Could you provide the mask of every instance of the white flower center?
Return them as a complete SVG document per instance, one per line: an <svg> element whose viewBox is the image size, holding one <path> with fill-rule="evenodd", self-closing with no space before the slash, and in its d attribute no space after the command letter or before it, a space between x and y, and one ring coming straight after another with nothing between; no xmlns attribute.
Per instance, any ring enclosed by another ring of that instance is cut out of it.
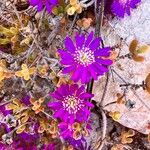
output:
<svg viewBox="0 0 150 150"><path fill-rule="evenodd" d="M84 101L74 96L68 95L70 96L65 97L62 103L65 110L67 110L69 114L76 114L78 110L80 110L83 106L82 101Z"/></svg>
<svg viewBox="0 0 150 150"><path fill-rule="evenodd" d="M94 52L89 49L90 48L84 47L82 49L78 48L75 52L74 56L74 60L81 65L86 66L87 66L93 63L94 62L95 62Z"/></svg>

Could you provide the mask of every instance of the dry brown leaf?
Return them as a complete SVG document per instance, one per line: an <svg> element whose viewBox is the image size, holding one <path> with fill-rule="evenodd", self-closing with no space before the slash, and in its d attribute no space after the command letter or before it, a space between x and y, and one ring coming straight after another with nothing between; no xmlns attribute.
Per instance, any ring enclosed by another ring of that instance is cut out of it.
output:
<svg viewBox="0 0 150 150"><path fill-rule="evenodd" d="M138 62L142 62L146 59L142 56L134 55L132 57L134 61Z"/></svg>
<svg viewBox="0 0 150 150"><path fill-rule="evenodd" d="M150 94L150 75L149 73L145 80L146 88L146 89Z"/></svg>
<svg viewBox="0 0 150 150"><path fill-rule="evenodd" d="M129 50L131 54L136 54L136 49L137 47L139 42L135 39L130 43Z"/></svg>

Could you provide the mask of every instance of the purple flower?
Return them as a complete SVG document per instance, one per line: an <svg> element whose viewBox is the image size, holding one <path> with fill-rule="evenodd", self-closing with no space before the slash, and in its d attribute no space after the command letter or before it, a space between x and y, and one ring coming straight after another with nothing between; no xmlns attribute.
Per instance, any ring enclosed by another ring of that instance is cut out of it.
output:
<svg viewBox="0 0 150 150"><path fill-rule="evenodd" d="M96 80L99 75L103 75L104 73L108 71L108 66L112 64L112 61L108 59L106 59L110 54L110 49L109 47L101 48L99 47L100 45L101 38L97 38L93 39L93 32L91 32L85 40L85 34L78 35L78 33L75 37L76 44L74 44L70 37L66 37L65 42L65 44L66 50L59 49L58 51L61 57L61 64L65 65L64 66L63 72L64 74L69 73L71 73L71 79L76 82L80 80L81 80L81 83L88 83L92 78Z"/></svg>
<svg viewBox="0 0 150 150"><path fill-rule="evenodd" d="M92 108L93 106L93 104L88 101L89 99L93 97L93 94L87 93L85 91L84 85L79 88L77 84L67 85L69 84L62 84L53 94L52 92L51 96L58 100L55 102L51 102L47 105L55 111L54 116L55 118L59 118L64 121L67 122L73 123L75 121L80 121L78 122L86 121L88 118L90 114L89 108Z"/></svg>
<svg viewBox="0 0 150 150"><path fill-rule="evenodd" d="M142 1L140 0L114 0L114 2L112 4L111 9L112 7L112 12L118 16L120 17L124 17L126 13L127 14L130 15L130 12L133 7L133 9L136 8L137 4Z"/></svg>
<svg viewBox="0 0 150 150"><path fill-rule="evenodd" d="M45 6L46 8L46 9L50 14L52 12L52 8L57 5L57 2L59 1L55 0L29 0L30 4L30 5L35 6L37 6L37 10L40 11L42 11Z"/></svg>

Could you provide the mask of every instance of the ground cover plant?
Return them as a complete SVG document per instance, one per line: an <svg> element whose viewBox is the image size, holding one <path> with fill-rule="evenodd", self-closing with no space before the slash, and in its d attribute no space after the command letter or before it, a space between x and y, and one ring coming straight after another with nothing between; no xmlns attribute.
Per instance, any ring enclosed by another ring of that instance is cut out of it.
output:
<svg viewBox="0 0 150 150"><path fill-rule="evenodd" d="M150 13L147 9L150 5L149 0L45 0L0 0L0 150L125 150L146 150L150 149L150 90L150 34L147 32L150 31Z"/></svg>

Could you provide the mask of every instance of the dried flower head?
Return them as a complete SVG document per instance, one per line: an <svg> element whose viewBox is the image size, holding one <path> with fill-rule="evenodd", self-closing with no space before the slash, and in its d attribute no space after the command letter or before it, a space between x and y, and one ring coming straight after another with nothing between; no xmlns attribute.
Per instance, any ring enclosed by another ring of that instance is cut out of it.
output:
<svg viewBox="0 0 150 150"><path fill-rule="evenodd" d="M136 7L138 4L139 2L140 4L141 0L114 0L114 1L111 7L112 8L112 12L119 17L122 17L122 19L125 15L126 14L130 15L131 11L131 9L137 8Z"/></svg>
<svg viewBox="0 0 150 150"><path fill-rule="evenodd" d="M93 97L93 94L87 93L86 94L84 86L78 87L78 85L76 84L69 85L67 84L63 84L65 85L61 85L51 96L58 100L55 102L51 102L47 105L55 111L54 116L54 117L59 118L64 121L68 121L72 123L75 121L86 121L88 118L90 114L89 108L93 107L92 103L91 103L87 100Z"/></svg>
<svg viewBox="0 0 150 150"><path fill-rule="evenodd" d="M98 76L102 75L106 72L108 71L108 66L112 64L112 62L111 60L106 58L107 57L110 55L110 49L109 47L101 48L99 47L100 45L101 38L97 38L93 39L93 32L91 32L85 40L85 34L78 35L78 34L75 36L76 44L74 44L70 37L66 37L65 42L66 51L61 49L58 50L59 53L61 57L61 64L64 65L63 73L65 74L67 73L71 73L71 79L76 82L80 80L81 80L81 83L88 83L92 78L96 80L98 77ZM82 71L82 75L81 73Z"/></svg>
<svg viewBox="0 0 150 150"><path fill-rule="evenodd" d="M119 111L113 111L115 112L111 112L110 111L109 116L111 116L114 121L118 121L120 119L121 115Z"/></svg>
<svg viewBox="0 0 150 150"><path fill-rule="evenodd" d="M79 14L82 12L82 7L79 2L78 0L70 0L70 3L67 7L67 14L70 15L74 15L75 12Z"/></svg>
<svg viewBox="0 0 150 150"><path fill-rule="evenodd" d="M121 143L124 144L128 144L133 142L132 136L133 137L135 135L135 131L131 129L130 130L126 132L124 130L121 134Z"/></svg>
<svg viewBox="0 0 150 150"><path fill-rule="evenodd" d="M12 71L10 71L6 68L6 64L5 60L1 59L3 60L0 60L0 81L1 81L8 78L12 77L13 73L10 72Z"/></svg>
<svg viewBox="0 0 150 150"><path fill-rule="evenodd" d="M15 75L19 77L23 77L25 81L26 80L29 80L30 79L30 75L33 75L35 73L36 69L35 67L29 68L28 68L26 64L22 64L22 67L21 65L22 70L15 72Z"/></svg>
<svg viewBox="0 0 150 150"><path fill-rule="evenodd" d="M44 110L44 106L43 108L42 104L44 102L44 98L41 98L37 100L33 99L35 98L30 98L30 101L33 106L32 105L32 110L34 110L36 114Z"/></svg>
<svg viewBox="0 0 150 150"><path fill-rule="evenodd" d="M82 18L84 19L80 19L76 22L79 27L85 29L87 29L92 25L90 24L94 21L90 18Z"/></svg>

